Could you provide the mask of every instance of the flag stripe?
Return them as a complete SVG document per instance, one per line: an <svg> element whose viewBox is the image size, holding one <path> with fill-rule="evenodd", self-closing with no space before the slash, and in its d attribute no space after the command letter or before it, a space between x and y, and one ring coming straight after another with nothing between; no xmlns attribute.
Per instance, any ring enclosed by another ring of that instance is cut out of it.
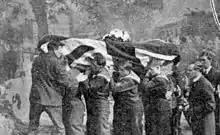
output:
<svg viewBox="0 0 220 135"><path fill-rule="evenodd" d="M76 59L77 59L83 55L85 53L89 51L94 50L94 48L90 46L85 45L81 45L79 46L68 55L70 55Z"/></svg>
<svg viewBox="0 0 220 135"><path fill-rule="evenodd" d="M117 46L112 46L114 45L107 44L107 51L109 55L111 55L115 57L129 59L135 61L137 61L137 58L135 57L135 53L132 53L136 51L135 50L134 48L127 48L129 47L125 48L121 48Z"/></svg>
<svg viewBox="0 0 220 135"><path fill-rule="evenodd" d="M152 57L164 60L171 61L175 60L179 54L178 50L176 45L159 40L155 40L139 43L114 41L114 40L106 38L103 43L103 41L89 39L67 38L61 38L65 40L60 41L59 35L57 41L54 36L52 39L56 41L61 42L65 44L64 49L66 53L66 55L68 59L72 65L84 65L89 65L89 63L84 58L89 57L93 54L97 52L101 53L106 59L107 61L107 66L114 66L116 67L120 61L120 59L123 59L128 60L132 62L134 72L139 75L143 74L144 68L143 64L145 67L150 58L148 57Z"/></svg>
<svg viewBox="0 0 220 135"><path fill-rule="evenodd" d="M145 50L141 49L137 49L136 47L135 51L136 53L136 57L140 57L138 58L140 59L145 56L149 56L160 59L165 60L169 60L170 61L176 58L178 56L171 55L171 56L155 53Z"/></svg>

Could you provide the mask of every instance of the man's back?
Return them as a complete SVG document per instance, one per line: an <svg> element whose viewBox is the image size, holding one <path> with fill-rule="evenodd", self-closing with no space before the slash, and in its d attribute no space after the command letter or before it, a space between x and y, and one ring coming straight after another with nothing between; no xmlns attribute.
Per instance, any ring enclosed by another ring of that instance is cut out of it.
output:
<svg viewBox="0 0 220 135"><path fill-rule="evenodd" d="M52 52L47 53L49 54L42 54L35 59L33 63L31 73L32 71L32 84L30 97L30 101L39 103L43 105L57 106L61 106L61 99L62 93L61 88L56 81L56 72L55 67L57 64L61 64L61 60L60 60L57 58L55 56Z"/></svg>

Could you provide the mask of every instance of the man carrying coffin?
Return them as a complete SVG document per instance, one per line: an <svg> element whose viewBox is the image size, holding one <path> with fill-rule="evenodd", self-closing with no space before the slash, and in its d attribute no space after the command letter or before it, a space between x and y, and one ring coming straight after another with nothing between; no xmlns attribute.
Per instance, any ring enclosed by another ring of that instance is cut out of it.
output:
<svg viewBox="0 0 220 135"><path fill-rule="evenodd" d="M75 91L78 86L78 82L82 79L86 78L81 74L77 77L72 77L70 71L64 63L62 48L63 44L56 42L50 41L47 46L49 52L45 53L41 53L38 57L36 57L32 65L31 74L32 72L32 85L30 95L29 97L30 103L29 125L28 132L30 135L37 134L37 130L39 126L40 116L44 111L48 114L51 119L57 130L55 133L60 135L64 133L64 128L62 120L62 97L66 90Z"/></svg>
<svg viewBox="0 0 220 135"><path fill-rule="evenodd" d="M162 61L158 60L154 60L149 66L149 70L147 74L143 80L141 86L143 90L143 95L142 95L144 107L145 121L145 130L147 135L170 135L171 133L171 128L170 124L172 112L172 108L168 99L169 98L170 100L171 95L169 91L169 80L166 75L165 76L161 70L162 66Z"/></svg>
<svg viewBox="0 0 220 135"><path fill-rule="evenodd" d="M87 130L87 135L110 135L110 125L109 121L110 109L109 94L110 96L110 75L107 69L105 68L106 64L106 60L102 54L100 53L95 53L91 56L94 58L89 58L86 60L90 61L91 65L91 69L85 72L89 72L89 76L87 80L84 82L81 88L84 90L84 95L86 103L87 111L87 124L86 122Z"/></svg>

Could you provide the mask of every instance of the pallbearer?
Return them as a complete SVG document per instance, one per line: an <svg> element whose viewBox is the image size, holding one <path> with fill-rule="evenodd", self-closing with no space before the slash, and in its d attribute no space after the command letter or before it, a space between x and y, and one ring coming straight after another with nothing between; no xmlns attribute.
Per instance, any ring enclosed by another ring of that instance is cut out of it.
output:
<svg viewBox="0 0 220 135"><path fill-rule="evenodd" d="M169 80L163 73L161 70L162 61L158 60L153 60L153 61L149 66L148 64L149 70L142 83L143 94L142 95L144 107L145 121L145 127L146 135L170 135L171 133L170 119L171 119L172 112L169 100L167 98L171 98L171 93L167 91L169 91Z"/></svg>
<svg viewBox="0 0 220 135"><path fill-rule="evenodd" d="M63 135L64 133L64 126L62 120L62 98L65 92L65 90L69 90L74 92L78 86L79 80L75 77L71 76L70 72L67 68L65 64L63 64L64 60L62 56L63 56L63 48L64 44L50 41L48 45L48 53L42 53L34 59L31 70L32 76L32 85L30 94L29 98L30 102L30 112L29 117L30 121L28 130L30 135L37 134L37 130L39 126L40 118L41 114L45 111L48 114L56 128L57 129L56 134ZM78 77L78 79L82 78L83 77Z"/></svg>
<svg viewBox="0 0 220 135"><path fill-rule="evenodd" d="M85 135L85 127L83 124L83 119L85 111L85 106L82 100L82 91L80 85L82 83L79 83L78 87L76 87L73 89L64 88L64 93L62 101L62 118L65 129L65 131L66 135ZM63 63L66 68L67 72L69 70L71 71L68 72L70 76L74 78L76 77L77 80L83 80L87 79L87 75L78 76L76 75L80 72L78 70L74 68L70 68L67 61L66 61Z"/></svg>
<svg viewBox="0 0 220 135"><path fill-rule="evenodd" d="M140 78L131 70L131 66L132 66L130 62L125 60L121 60L119 64L118 70L119 76L119 81L114 84L113 87L113 95L115 103L114 105L113 128L113 134L116 135L142 135L142 119L143 109L142 102L140 98L138 90L138 86L140 82Z"/></svg>
<svg viewBox="0 0 220 135"><path fill-rule="evenodd" d="M106 64L106 60L102 54L100 53L94 53L91 58L87 59L90 61L91 65L91 69L86 72L91 72L89 73L89 77L84 83L84 94L86 103L87 111L87 124L86 122L87 130L87 135L110 135L110 125L109 120L110 110L110 106L109 99L108 101L110 91L109 87L110 81L110 75L107 69L105 68Z"/></svg>

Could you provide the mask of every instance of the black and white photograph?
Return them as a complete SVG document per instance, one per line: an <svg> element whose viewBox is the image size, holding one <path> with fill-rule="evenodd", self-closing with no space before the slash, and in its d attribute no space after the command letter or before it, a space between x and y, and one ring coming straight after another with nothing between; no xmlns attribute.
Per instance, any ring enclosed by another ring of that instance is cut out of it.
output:
<svg viewBox="0 0 220 135"><path fill-rule="evenodd" d="M220 135L220 0L0 0L0 135Z"/></svg>

